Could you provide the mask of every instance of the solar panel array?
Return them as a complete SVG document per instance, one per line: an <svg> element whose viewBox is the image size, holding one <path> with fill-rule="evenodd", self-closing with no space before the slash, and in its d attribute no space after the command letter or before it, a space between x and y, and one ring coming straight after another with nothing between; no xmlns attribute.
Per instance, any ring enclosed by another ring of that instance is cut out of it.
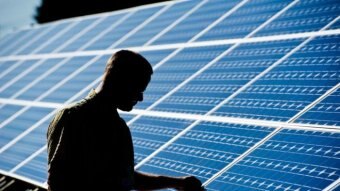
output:
<svg viewBox="0 0 340 191"><path fill-rule="evenodd" d="M136 169L145 172L178 176L193 174L200 179L208 190L274 190L299 191L334 190L340 183L340 114L340 69L339 24L340 2L336 0L194 0L166 2L119 11L58 21L14 32L0 40L0 173L27 178L31 182L45 186L47 174L46 130L51 118L58 107L81 99L99 83L106 61L113 52L123 48L138 51L152 63L154 70L152 79L145 93L144 101L138 104L131 113L120 113L131 128L135 150Z"/></svg>

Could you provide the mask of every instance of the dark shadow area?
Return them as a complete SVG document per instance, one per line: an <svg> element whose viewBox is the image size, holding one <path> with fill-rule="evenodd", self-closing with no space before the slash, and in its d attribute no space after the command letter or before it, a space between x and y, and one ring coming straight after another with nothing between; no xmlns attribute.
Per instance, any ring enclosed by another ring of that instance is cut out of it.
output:
<svg viewBox="0 0 340 191"><path fill-rule="evenodd" d="M111 11L123 9L137 6L141 5L148 4L165 1L166 0L70 0L42 0L42 4L37 9L37 13L35 18L38 23L44 23L57 20L79 16Z"/></svg>

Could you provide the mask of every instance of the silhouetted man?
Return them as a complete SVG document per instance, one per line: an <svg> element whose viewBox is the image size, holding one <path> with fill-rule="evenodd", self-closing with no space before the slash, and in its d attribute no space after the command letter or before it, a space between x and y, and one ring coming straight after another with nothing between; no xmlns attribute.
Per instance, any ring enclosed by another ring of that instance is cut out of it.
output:
<svg viewBox="0 0 340 191"><path fill-rule="evenodd" d="M97 88L97 92L94 90L83 100L60 110L49 125L47 136L48 144L48 182L49 190L54 191L82 191L86 190L97 191L108 190L108 191L149 190L165 188L175 188L186 191L198 191L202 190L200 181L196 178L192 176L182 177L172 177L151 175L138 172L134 170L134 160L133 145L130 132L125 122L119 116L117 112L117 108L124 111L130 111L137 102L143 100L143 93L147 86L151 78L153 71L151 66L147 60L139 54L127 50L123 50L112 55L107 64L101 85Z"/></svg>

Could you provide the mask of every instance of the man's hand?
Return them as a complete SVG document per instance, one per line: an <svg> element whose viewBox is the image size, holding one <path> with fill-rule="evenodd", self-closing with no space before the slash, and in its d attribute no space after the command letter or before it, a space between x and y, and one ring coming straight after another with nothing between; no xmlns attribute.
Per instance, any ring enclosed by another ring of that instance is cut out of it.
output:
<svg viewBox="0 0 340 191"><path fill-rule="evenodd" d="M202 191L206 190L202 187L202 184L200 180L193 176L186 176L188 177L183 177L183 182L182 187L178 188L179 191Z"/></svg>

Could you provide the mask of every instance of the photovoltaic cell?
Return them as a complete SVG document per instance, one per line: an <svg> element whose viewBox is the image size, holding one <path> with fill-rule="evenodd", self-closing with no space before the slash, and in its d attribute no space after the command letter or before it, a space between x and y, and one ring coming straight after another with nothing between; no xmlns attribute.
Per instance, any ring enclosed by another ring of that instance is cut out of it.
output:
<svg viewBox="0 0 340 191"><path fill-rule="evenodd" d="M308 124L329 125L335 126L339 126L340 122L340 95L340 91L339 89L330 95L303 115L302 116L298 118L296 122L301 123Z"/></svg>
<svg viewBox="0 0 340 191"><path fill-rule="evenodd" d="M332 45L339 37L321 37L313 40L305 46L258 80L244 91L224 105L213 114L217 115L228 116L281 121L286 121L320 96L339 82L339 73L338 66L332 62L327 62L328 59L336 60L339 53L338 45ZM283 48L272 50L276 52L281 50L287 53L291 48Z"/></svg>
<svg viewBox="0 0 340 191"><path fill-rule="evenodd" d="M142 171L163 174L170 174L176 176L190 175L191 174L196 176L203 182L211 177L249 148L255 144L271 132L271 129L262 127L230 124L224 123L220 123L202 122L189 131L146 163L139 169Z"/></svg>
<svg viewBox="0 0 340 191"><path fill-rule="evenodd" d="M79 21L73 21L78 23L70 29L61 36L51 42L46 46L42 49L37 52L37 54L45 53L49 53L54 51L54 50L62 45L66 42L67 42L74 36L83 30L96 20L98 18L88 18L90 19L86 19Z"/></svg>
<svg viewBox="0 0 340 191"><path fill-rule="evenodd" d="M42 108L29 108L24 112L9 123L4 126L3 125L3 123L0 123L0 125L4 127L0 128L0 147L2 147L13 139L38 121L44 116L48 114L51 110L52 109Z"/></svg>
<svg viewBox="0 0 340 191"><path fill-rule="evenodd" d="M52 72L52 74L46 77L42 80L37 83L29 89L24 92L18 96L18 99L30 100L34 100L36 99L51 88L57 84L69 75L93 58L94 57L87 56L85 57L75 57L66 62L66 63L59 68Z"/></svg>
<svg viewBox="0 0 340 191"><path fill-rule="evenodd" d="M100 50L109 48L109 47L126 34L132 30L139 25L143 23L146 19L154 14L162 8L160 7L156 7L141 11L138 11L133 14L122 23L109 32L105 35L93 43L89 46L84 49L86 50Z"/></svg>
<svg viewBox="0 0 340 191"><path fill-rule="evenodd" d="M27 158L40 149L45 146L47 128L49 124L49 121L53 119L49 117L49 120L44 122L13 145L8 149L1 153L0 158L0 167L1 169L10 170L14 168Z"/></svg>
<svg viewBox="0 0 340 191"><path fill-rule="evenodd" d="M37 39L33 42L29 44L30 45L25 47L25 48L18 52L16 52L16 55L24 55L29 54L32 52L41 45L49 39L57 34L63 29L72 23L70 22L63 22L63 23L52 25L50 30L42 35Z"/></svg>
<svg viewBox="0 0 340 191"><path fill-rule="evenodd" d="M0 97L10 97L14 95L14 94L36 79L36 77L41 75L45 72L50 68L51 68L56 64L62 60L60 59L49 59L44 61L31 71L6 88L5 90L0 92ZM33 62L37 62L35 64L41 60L37 61L32 61L28 63L23 63L28 66L33 66ZM18 69L20 68L20 69L24 66L19 66ZM3 83L4 85L7 83ZM12 78L16 76L11 77Z"/></svg>
<svg viewBox="0 0 340 191"><path fill-rule="evenodd" d="M149 40L160 32L169 25L175 21L182 15L194 7L197 3L198 2L190 1L185 1L183 2L177 3L171 6L171 7L158 17L156 18L143 28L141 30L134 34L129 38L121 43L122 44L117 45L117 47L128 47L141 46Z"/></svg>
<svg viewBox="0 0 340 191"><path fill-rule="evenodd" d="M196 72L202 67L207 64L217 56L227 49L228 46L214 46L212 47L205 47L191 48L185 49L181 51L174 56L165 63L160 66L154 73L146 91L145 92L144 101L138 104L135 108L146 108L152 104L161 97L170 91L187 78Z"/></svg>
<svg viewBox="0 0 340 191"><path fill-rule="evenodd" d="M130 126L133 139L135 155L135 163L137 164L144 158L149 155L162 145L168 141L174 136L180 132L186 127L190 125L191 122L187 120L178 120L162 118L148 117L142 117L137 120Z"/></svg>
<svg viewBox="0 0 340 191"><path fill-rule="evenodd" d="M56 52L68 52L75 51L79 49L83 46L87 44L92 38L94 38L100 34L111 25L118 21L123 15L124 14L115 14L104 18L99 18L97 17L90 20L91 21L93 21L89 23L87 20L87 22L83 24L86 25L86 28L82 30L88 30L87 32L81 35L70 43L69 45ZM99 19L103 19L104 20L99 20ZM95 21L91 20L95 19Z"/></svg>
<svg viewBox="0 0 340 191"><path fill-rule="evenodd" d="M152 43L153 45L160 44L167 44L185 42L189 40L212 23L238 3L241 2L235 0L229 1L219 0L214 1L209 1L188 17L162 36L154 42ZM223 6L220 4L223 3Z"/></svg>
<svg viewBox="0 0 340 191"><path fill-rule="evenodd" d="M1 76L0 80L0 84L4 84L14 78L18 75L26 70L30 67L39 60L29 60L25 61L19 61L20 63L21 64L9 72L5 75ZM15 63L11 62L9 62L13 64Z"/></svg>
<svg viewBox="0 0 340 191"><path fill-rule="evenodd" d="M272 0L252 0L247 3L221 22L198 39L198 41L215 40L238 38L242 38L244 37L270 18L289 4L292 0L286 0L274 3Z"/></svg>
<svg viewBox="0 0 340 191"><path fill-rule="evenodd" d="M298 2L298 4L287 11L281 16L271 23L258 33L257 32L257 36L285 34L303 32L317 31L324 26L332 21L338 14L340 10L340 6L338 0L303 0Z"/></svg>
<svg viewBox="0 0 340 191"><path fill-rule="evenodd" d="M154 110L160 110L191 113L198 113L202 114L206 113L244 85L282 57L290 50L295 47L300 40L296 41L283 41L247 44L243 44L238 47L222 58L213 65L207 69L157 106Z"/></svg>
<svg viewBox="0 0 340 191"><path fill-rule="evenodd" d="M30 45L28 44L32 42L32 40L39 37L39 35L43 34L45 30L49 30L50 26L51 27L53 26L51 24L43 26L39 27L38 27L34 29L28 30L15 42L4 48L2 52L1 51L0 56L7 56L11 55L15 52L24 47Z"/></svg>
<svg viewBox="0 0 340 191"><path fill-rule="evenodd" d="M18 111L23 108L22 106L14 105L5 105L1 104L0 107L0 122L3 122L4 121Z"/></svg>
<svg viewBox="0 0 340 191"><path fill-rule="evenodd" d="M237 164L210 184L208 186L208 190L298 190L303 191L307 190L314 191L323 189L339 178L339 134L320 132L293 130L282 130L282 131Z"/></svg>
<svg viewBox="0 0 340 191"><path fill-rule="evenodd" d="M107 56L103 56L97 60L92 63L81 72L73 77L71 81L68 81L58 88L50 93L49 95L42 99L42 101L52 102L63 103L65 102L71 97L83 89L89 84L94 81L101 76L104 71L106 62L109 58ZM88 62L92 62L91 60L89 61L86 59L84 63L81 64L84 65Z"/></svg>
<svg viewBox="0 0 340 191"><path fill-rule="evenodd" d="M44 150L43 151L38 154L40 155L38 155L31 160L24 166L23 166L14 172L15 173L32 179L41 182L45 182L47 179L47 171L48 169L46 163L47 165L47 152L48 151Z"/></svg>

